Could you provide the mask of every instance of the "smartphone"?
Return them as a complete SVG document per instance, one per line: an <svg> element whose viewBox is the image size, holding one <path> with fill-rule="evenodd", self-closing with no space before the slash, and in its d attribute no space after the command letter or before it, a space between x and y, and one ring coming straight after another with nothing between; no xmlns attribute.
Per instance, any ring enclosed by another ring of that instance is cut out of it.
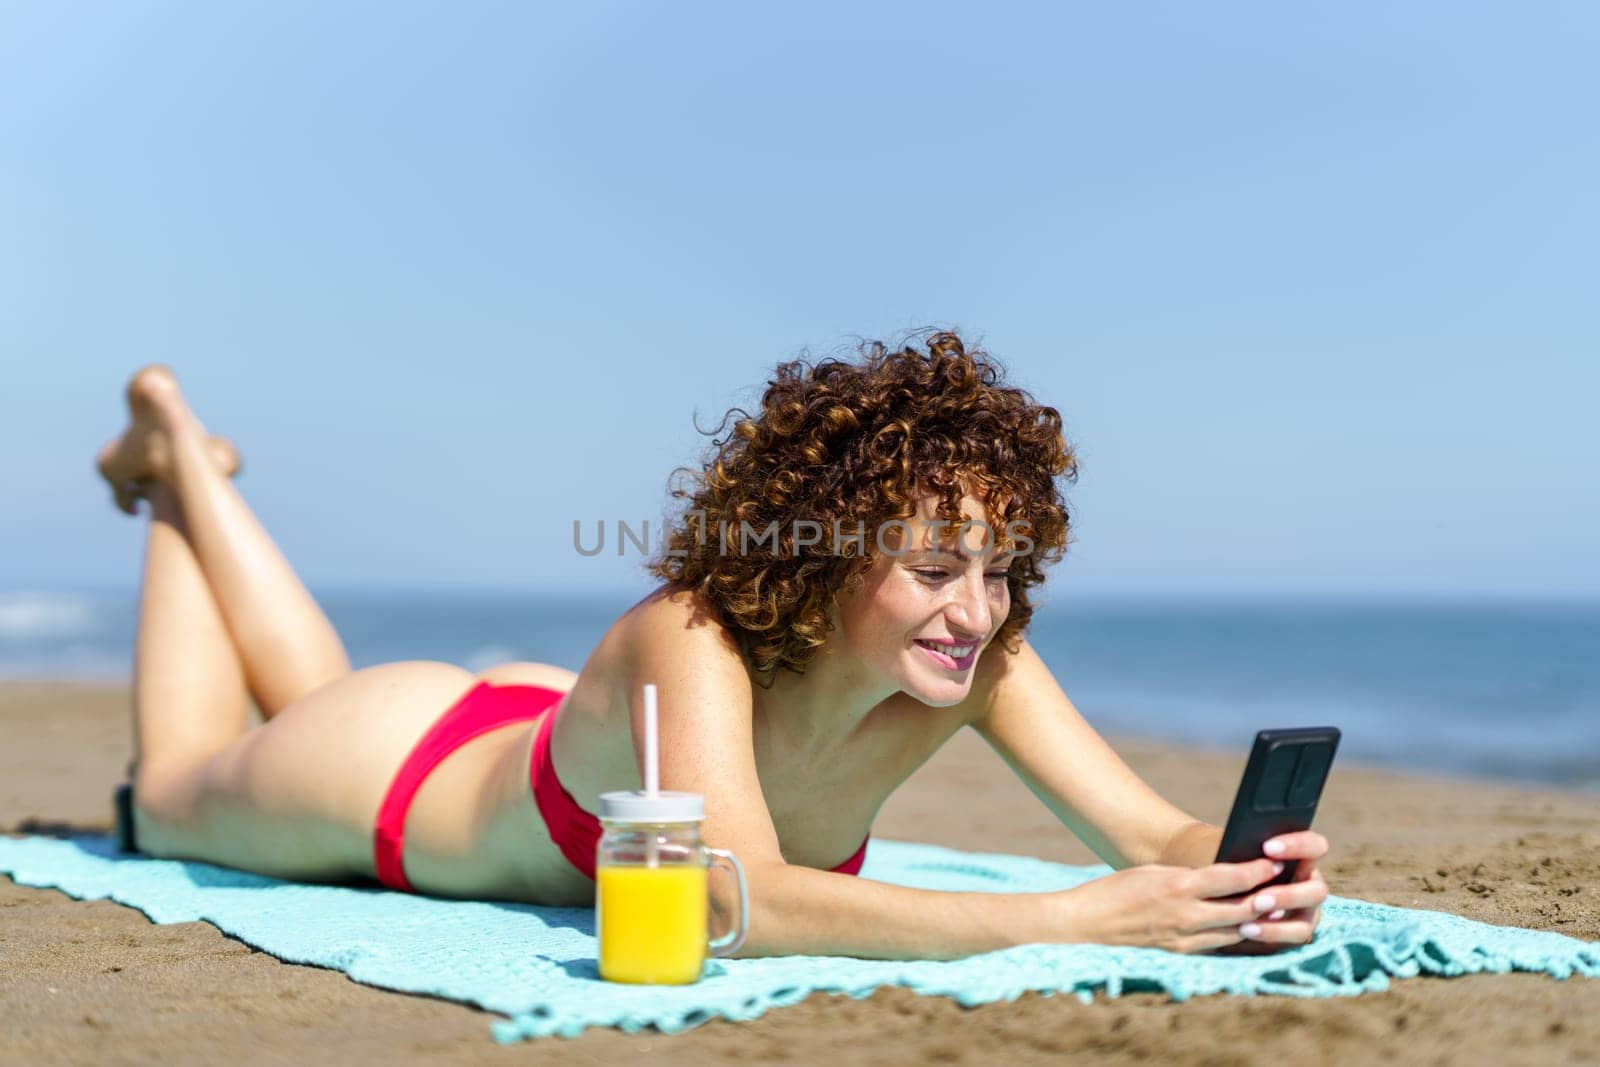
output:
<svg viewBox="0 0 1600 1067"><path fill-rule="evenodd" d="M1216 862L1244 862L1263 857L1262 845L1273 836L1310 829L1341 734L1335 726L1262 730L1258 732L1219 846ZM1294 878L1299 861L1287 860L1281 873L1261 885L1266 886L1288 883Z"/></svg>

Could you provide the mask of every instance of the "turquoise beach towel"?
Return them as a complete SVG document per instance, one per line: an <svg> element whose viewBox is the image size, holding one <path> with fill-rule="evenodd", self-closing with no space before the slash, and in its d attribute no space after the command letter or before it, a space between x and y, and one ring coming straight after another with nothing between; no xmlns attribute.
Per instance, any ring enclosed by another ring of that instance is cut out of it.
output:
<svg viewBox="0 0 1600 1067"><path fill-rule="evenodd" d="M200 920L283 960L340 969L360 983L469 1003L510 1017L492 1025L499 1042L549 1035L575 1036L591 1025L678 1032L719 1016L742 1021L824 990L862 997L887 984L950 997L967 1006L1015 998L1024 992L1071 993L1088 1003L1095 994L1164 991L1177 1000L1218 992L1323 997L1384 990L1392 977L1520 970L1600 978L1600 941L1587 943L1559 934L1483 924L1440 912L1399 908L1330 896L1314 943L1274 956L1226 958L1094 945L1029 945L951 961L890 961L814 956L712 961L703 980L692 986L624 986L598 980L593 910L439 900L375 889L291 883L200 863L168 861L119 854L109 837L85 836L68 839L0 837L0 870L24 885L56 888L78 899L111 899L139 909L159 924ZM1011 855L966 852L873 838L862 877L939 890L1022 892L1068 888L1110 872L1108 866L1067 866Z"/></svg>

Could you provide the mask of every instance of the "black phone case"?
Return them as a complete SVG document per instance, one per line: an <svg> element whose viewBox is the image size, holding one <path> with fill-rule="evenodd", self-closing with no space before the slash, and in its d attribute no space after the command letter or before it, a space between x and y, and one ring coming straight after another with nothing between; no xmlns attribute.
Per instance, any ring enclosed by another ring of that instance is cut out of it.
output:
<svg viewBox="0 0 1600 1067"><path fill-rule="evenodd" d="M1333 726L1261 730L1257 734L1217 854L1216 862L1245 862L1263 857L1262 844L1276 835L1310 829L1340 738L1340 731ZM1279 875L1261 884L1266 886L1289 883L1295 875L1299 862L1290 860Z"/></svg>

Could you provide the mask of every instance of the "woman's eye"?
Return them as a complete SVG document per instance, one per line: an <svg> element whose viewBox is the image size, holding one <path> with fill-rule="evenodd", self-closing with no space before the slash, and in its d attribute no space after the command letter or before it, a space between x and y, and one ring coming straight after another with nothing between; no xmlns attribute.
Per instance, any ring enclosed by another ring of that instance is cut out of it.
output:
<svg viewBox="0 0 1600 1067"><path fill-rule="evenodd" d="M913 571L924 577L935 580L941 580L950 577L950 572L944 569L934 568L918 568ZM984 577L988 580L1007 580L1009 572L999 572L995 573L987 573Z"/></svg>

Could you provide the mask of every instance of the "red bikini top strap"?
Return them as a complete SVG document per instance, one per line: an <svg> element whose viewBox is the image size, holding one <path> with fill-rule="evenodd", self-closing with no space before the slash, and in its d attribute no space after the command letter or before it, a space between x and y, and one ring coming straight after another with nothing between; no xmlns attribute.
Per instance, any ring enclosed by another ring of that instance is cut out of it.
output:
<svg viewBox="0 0 1600 1067"><path fill-rule="evenodd" d="M535 801L552 839L569 862L591 880L595 878L597 851L602 832L598 818L580 806L575 799L562 785L557 777L550 752L550 742L557 713L546 715L538 728L530 761L530 775Z"/></svg>

